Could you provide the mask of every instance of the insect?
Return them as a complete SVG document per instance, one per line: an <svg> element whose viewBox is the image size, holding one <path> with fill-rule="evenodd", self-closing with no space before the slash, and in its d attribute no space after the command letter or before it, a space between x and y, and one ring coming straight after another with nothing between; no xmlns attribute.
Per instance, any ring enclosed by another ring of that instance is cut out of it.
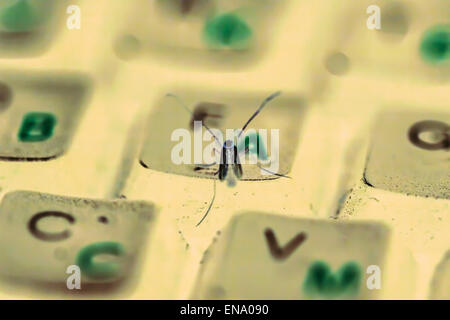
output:
<svg viewBox="0 0 450 320"><path fill-rule="evenodd" d="M237 136L236 143L232 140L228 139L224 141L223 146L217 137L206 124L202 121L202 125L214 138L221 150L220 157L220 162L218 171L213 174L218 176L219 181L227 181L227 185L231 187L235 186L237 181L242 179L243 170L241 165L237 143L247 127L270 101L281 95L281 91L277 91L266 98L244 125ZM209 213L215 199L216 193L216 184L214 179L214 188L213 197L207 210L196 226L198 226L202 223ZM176 99L181 106L192 115L194 114L183 102L179 97L169 92L166 96ZM291 178L287 176L269 171L263 168L258 165L259 168L277 176ZM200 166L199 168L205 168L213 166L217 164L215 161L214 163ZM243 151L248 152L248 147ZM216 153L217 149L213 149Z"/></svg>

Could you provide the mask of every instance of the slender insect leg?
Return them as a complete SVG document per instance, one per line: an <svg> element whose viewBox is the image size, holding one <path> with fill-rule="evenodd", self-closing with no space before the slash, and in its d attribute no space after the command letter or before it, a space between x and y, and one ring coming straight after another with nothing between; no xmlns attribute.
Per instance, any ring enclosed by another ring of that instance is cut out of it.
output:
<svg viewBox="0 0 450 320"><path fill-rule="evenodd" d="M216 181L214 178L213 192L213 196L207 210L200 221L197 223L196 227L198 227L205 219L209 213L211 209L215 199L216 195Z"/></svg>
<svg viewBox="0 0 450 320"><path fill-rule="evenodd" d="M198 164L194 167L194 171L197 171L211 167L217 164L217 162L214 162L210 164ZM218 153L218 152L216 148L213 148L213 150L217 155Z"/></svg>
<svg viewBox="0 0 450 320"><path fill-rule="evenodd" d="M194 169L195 170L205 169L213 166L217 164L218 163L214 162L210 164L197 164Z"/></svg>

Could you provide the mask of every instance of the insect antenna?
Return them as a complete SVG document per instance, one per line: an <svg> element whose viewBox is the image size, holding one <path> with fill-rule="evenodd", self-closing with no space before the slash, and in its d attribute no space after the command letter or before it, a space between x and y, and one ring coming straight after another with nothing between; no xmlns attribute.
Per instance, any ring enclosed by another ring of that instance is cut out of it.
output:
<svg viewBox="0 0 450 320"><path fill-rule="evenodd" d="M175 99L185 110L193 116L195 115L177 95L171 93L167 93L166 96L166 97L170 97ZM203 127L213 136L215 140L222 149L222 145L221 143L217 137L212 131L204 122L205 121L201 121Z"/></svg>
<svg viewBox="0 0 450 320"><path fill-rule="evenodd" d="M267 104L269 102L281 94L281 91L278 91L272 94L264 100L260 106L256 111L249 119L242 128L238 136L238 140L242 134L250 123L261 111Z"/></svg>
<svg viewBox="0 0 450 320"><path fill-rule="evenodd" d="M213 196L210 203L208 208L207 210L200 221L197 223L196 227L198 227L204 220L208 215L211 209L215 199L216 195L216 179L214 179Z"/></svg>

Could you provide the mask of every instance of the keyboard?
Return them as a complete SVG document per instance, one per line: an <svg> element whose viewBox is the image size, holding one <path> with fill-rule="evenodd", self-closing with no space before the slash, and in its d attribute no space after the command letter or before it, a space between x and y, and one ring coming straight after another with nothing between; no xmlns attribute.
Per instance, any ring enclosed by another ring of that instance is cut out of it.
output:
<svg viewBox="0 0 450 320"><path fill-rule="evenodd" d="M450 125L450 2L446 0L360 0L95 0L7 0L0 3L0 299L278 299L282 300L325 299L450 299Z"/></svg>

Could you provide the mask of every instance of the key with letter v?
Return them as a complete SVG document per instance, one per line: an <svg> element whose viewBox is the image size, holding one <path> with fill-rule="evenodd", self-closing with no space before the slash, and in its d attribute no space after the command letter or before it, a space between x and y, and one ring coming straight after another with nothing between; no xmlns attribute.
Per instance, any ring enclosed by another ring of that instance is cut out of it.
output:
<svg viewBox="0 0 450 320"><path fill-rule="evenodd" d="M298 247L306 240L307 236L303 232L298 234L292 239L282 248L279 245L274 233L272 229L268 228L264 232L270 252L273 257L278 260L284 260L290 256L295 250Z"/></svg>
<svg viewBox="0 0 450 320"><path fill-rule="evenodd" d="M300 217L291 217L260 212L244 212L234 216L218 238L210 247L197 278L196 284L192 290L192 297L198 299L312 299L327 299L330 295L339 299L371 299L383 297L381 290L370 290L361 277L370 265L378 265L383 273L392 273L385 261L400 251L390 251L390 229L382 224L373 222L357 222L311 219ZM304 289L310 274L313 265L313 288L318 290L318 295L310 295L310 291ZM394 279L394 288L405 281L410 281L410 276ZM399 264L393 264L394 275L403 269L394 270ZM318 266L317 261L323 261L327 267ZM333 295L335 289L346 294ZM408 260L398 259L402 262Z"/></svg>

